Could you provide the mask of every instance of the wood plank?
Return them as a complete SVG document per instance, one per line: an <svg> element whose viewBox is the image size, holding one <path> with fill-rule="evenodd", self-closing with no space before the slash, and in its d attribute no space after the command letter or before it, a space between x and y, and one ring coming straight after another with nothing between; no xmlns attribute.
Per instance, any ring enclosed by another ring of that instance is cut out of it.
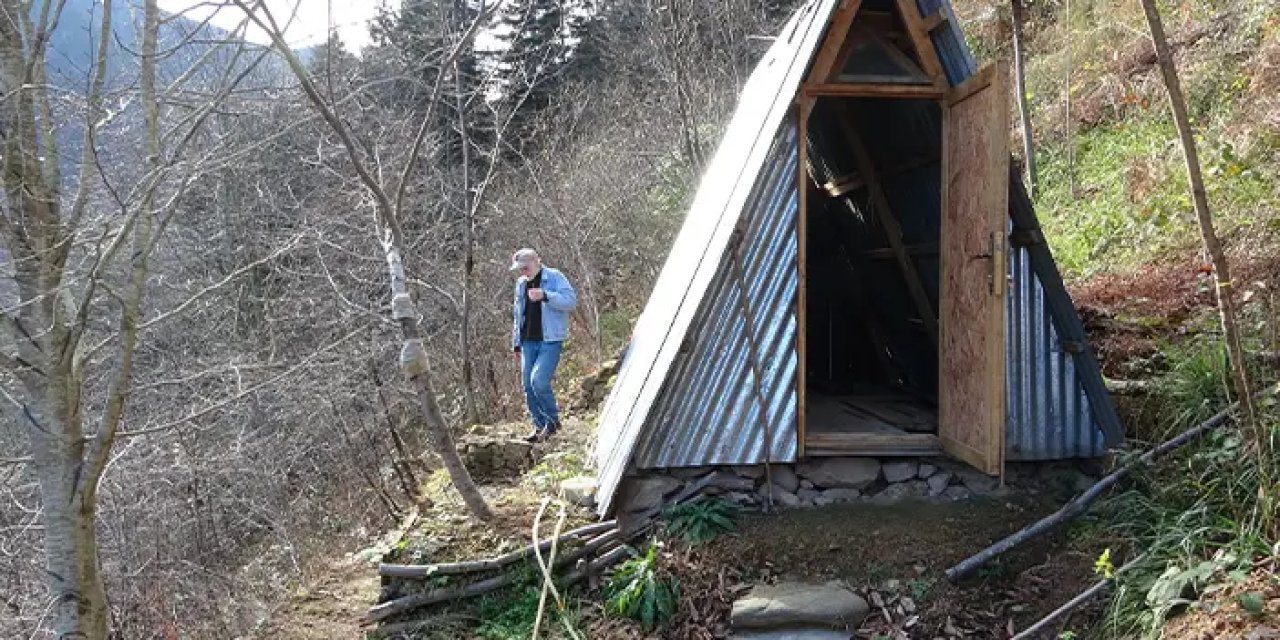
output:
<svg viewBox="0 0 1280 640"><path fill-rule="evenodd" d="M852 23L861 5L861 0L844 0L834 13L822 44L806 82L824 83L831 75L839 58Z"/></svg>
<svg viewBox="0 0 1280 640"><path fill-rule="evenodd" d="M995 476L1003 470L1005 422L1004 267L1003 258L1008 209L1009 112L1002 71L983 68L973 82L957 87L944 112L943 159L943 191L940 300L941 334L939 356L939 439L949 454Z"/></svg>
<svg viewBox="0 0 1280 640"><path fill-rule="evenodd" d="M947 22L948 18L943 10L939 9L922 18L921 25L926 32L931 33L943 24Z"/></svg>
<svg viewBox="0 0 1280 640"><path fill-rule="evenodd" d="M904 245L905 252L912 256L936 256L939 251L939 244L936 242L923 243ZM872 259L890 259L895 257L895 251L891 248L878 248L864 251L859 255Z"/></svg>
<svg viewBox="0 0 1280 640"><path fill-rule="evenodd" d="M883 98L922 99L940 100L946 96L946 90L930 85L895 84L891 83L869 84L806 83L801 90L803 97L860 97Z"/></svg>
<svg viewBox="0 0 1280 640"><path fill-rule="evenodd" d="M906 253L902 237L902 232L878 178L872 157L851 122L852 115L846 104L840 103L840 117L836 118L853 154L860 173L865 176L870 189L873 205L908 288L909 293L928 330L928 334L936 349L938 345L938 321L913 261Z"/></svg>
<svg viewBox="0 0 1280 640"><path fill-rule="evenodd" d="M973 96L978 92L986 89L995 82L998 73L997 65L988 64L979 70L980 71L946 93L945 100L946 106L953 107Z"/></svg>
<svg viewBox="0 0 1280 640"><path fill-rule="evenodd" d="M897 5L909 35L915 47L922 69L933 80L935 87L946 88L948 84L939 58L928 31L924 26L922 18L915 0L897 0Z"/></svg>
<svg viewBox="0 0 1280 640"><path fill-rule="evenodd" d="M937 456L943 453L942 445L938 437L931 434L828 433L809 435L806 445L809 457L857 455Z"/></svg>
<svg viewBox="0 0 1280 640"><path fill-rule="evenodd" d="M815 99L801 97L796 117L798 153L796 178L798 191L797 224L798 243L797 254L797 266L798 288L795 311L797 322L797 333L796 342L798 369L796 377L798 409L797 418L797 457L802 458L806 455L805 446L807 427L807 271L807 197L809 184L807 146L808 120L815 103Z"/></svg>

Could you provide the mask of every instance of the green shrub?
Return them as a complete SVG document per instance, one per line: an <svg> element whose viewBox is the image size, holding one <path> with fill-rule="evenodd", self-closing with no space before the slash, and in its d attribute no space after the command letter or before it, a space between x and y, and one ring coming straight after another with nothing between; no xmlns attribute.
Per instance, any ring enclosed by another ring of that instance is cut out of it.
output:
<svg viewBox="0 0 1280 640"><path fill-rule="evenodd" d="M646 631L667 626L676 612L679 598L679 584L677 579L665 571L659 564L658 544L651 544L644 555L638 555L622 563L606 586L607 612L638 621Z"/></svg>
<svg viewBox="0 0 1280 640"><path fill-rule="evenodd" d="M674 506L664 510L664 517L667 521L666 531L670 535L680 537L692 544L706 543L722 534L736 530L739 511L737 506L727 501L716 499L704 499L694 502Z"/></svg>

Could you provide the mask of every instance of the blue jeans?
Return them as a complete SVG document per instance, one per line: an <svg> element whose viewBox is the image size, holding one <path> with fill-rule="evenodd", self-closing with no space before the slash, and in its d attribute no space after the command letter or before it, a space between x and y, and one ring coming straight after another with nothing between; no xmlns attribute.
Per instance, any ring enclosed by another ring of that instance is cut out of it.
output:
<svg viewBox="0 0 1280 640"><path fill-rule="evenodd" d="M562 349L562 342L525 341L521 343L522 380L527 406L535 426L540 429L559 422L559 413L551 382L560 358Z"/></svg>

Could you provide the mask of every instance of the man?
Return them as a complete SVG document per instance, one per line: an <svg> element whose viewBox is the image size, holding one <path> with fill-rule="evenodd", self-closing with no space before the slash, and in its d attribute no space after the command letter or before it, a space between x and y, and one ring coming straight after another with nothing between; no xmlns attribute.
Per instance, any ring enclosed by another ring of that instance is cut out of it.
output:
<svg viewBox="0 0 1280 640"><path fill-rule="evenodd" d="M534 427L525 440L532 442L544 440L560 427L559 411L552 387L552 380L561 355L563 341L567 338L570 315L576 305L576 295L568 280L560 271L543 265L539 256L533 249L524 248L514 253L511 270L520 272L515 287L512 342L512 347L521 364L523 390Z"/></svg>

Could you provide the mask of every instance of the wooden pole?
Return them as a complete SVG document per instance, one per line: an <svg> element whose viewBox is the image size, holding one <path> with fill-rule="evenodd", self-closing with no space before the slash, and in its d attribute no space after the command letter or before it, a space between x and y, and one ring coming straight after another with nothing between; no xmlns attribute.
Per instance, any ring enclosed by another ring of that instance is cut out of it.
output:
<svg viewBox="0 0 1280 640"><path fill-rule="evenodd" d="M1166 36L1158 9L1153 0L1141 0L1165 84L1183 152L1197 220L1205 249L1212 261L1215 279L1215 290L1236 393L1242 402L1246 427L1251 433L1255 446L1263 449L1267 448L1267 439L1257 422L1255 409L1252 401L1243 349L1236 319L1235 301L1229 263L1214 227L1201 171L1198 153L1173 55Z"/></svg>

